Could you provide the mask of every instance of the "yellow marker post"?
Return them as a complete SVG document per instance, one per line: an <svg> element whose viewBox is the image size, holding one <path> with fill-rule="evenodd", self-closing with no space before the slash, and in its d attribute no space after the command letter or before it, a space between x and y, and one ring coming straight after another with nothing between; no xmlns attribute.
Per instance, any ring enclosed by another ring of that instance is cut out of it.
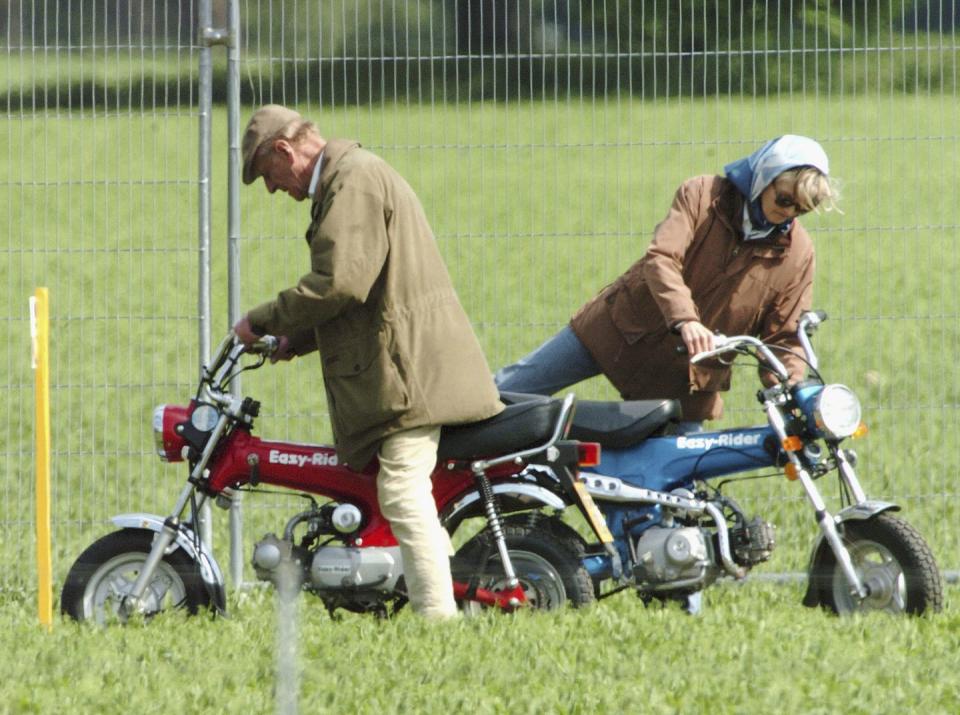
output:
<svg viewBox="0 0 960 715"><path fill-rule="evenodd" d="M50 435L49 412L49 358L48 353L49 331L49 303L47 287L36 288L34 296L30 298L30 309L32 348L32 366L35 372L36 529L36 548L38 575L38 614L40 623L50 629L53 622L52 593L52 569L50 523Z"/></svg>

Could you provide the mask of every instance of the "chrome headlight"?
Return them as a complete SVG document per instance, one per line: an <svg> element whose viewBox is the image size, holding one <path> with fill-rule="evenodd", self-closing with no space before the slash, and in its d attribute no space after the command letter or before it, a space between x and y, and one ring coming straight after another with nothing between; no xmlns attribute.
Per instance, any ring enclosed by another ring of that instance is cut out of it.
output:
<svg viewBox="0 0 960 715"><path fill-rule="evenodd" d="M177 430L177 426L188 419L188 407L163 404L156 407L153 413L153 418L152 422L156 453L163 461L177 462L183 460L183 449L186 444L185 440Z"/></svg>
<svg viewBox="0 0 960 715"><path fill-rule="evenodd" d="M813 414L817 427L826 437L839 440L853 435L860 425L862 415L860 401L852 390L841 384L831 384L825 386L816 398Z"/></svg>
<svg viewBox="0 0 960 715"><path fill-rule="evenodd" d="M156 453L163 461L168 461L167 453L165 448L164 439L164 416L167 405L159 405L154 409L152 422Z"/></svg>

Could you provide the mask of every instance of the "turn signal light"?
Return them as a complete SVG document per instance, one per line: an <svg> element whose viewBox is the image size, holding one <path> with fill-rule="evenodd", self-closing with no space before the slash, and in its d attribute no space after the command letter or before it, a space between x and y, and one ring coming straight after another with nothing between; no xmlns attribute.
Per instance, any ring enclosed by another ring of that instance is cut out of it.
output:
<svg viewBox="0 0 960 715"><path fill-rule="evenodd" d="M577 445L578 453L578 464L582 467L589 467L596 466L600 463L601 447L599 443L591 442L582 442Z"/></svg>
<svg viewBox="0 0 960 715"><path fill-rule="evenodd" d="M788 480L793 481L798 480L798 467L793 463L791 462L785 465L785 475Z"/></svg>
<svg viewBox="0 0 960 715"><path fill-rule="evenodd" d="M867 425L862 421L857 428L851 436L854 439L866 436L869 431Z"/></svg>
<svg viewBox="0 0 960 715"><path fill-rule="evenodd" d="M783 449L788 452L793 452L800 451L803 447L803 442L801 438L797 436L787 436L782 442Z"/></svg>

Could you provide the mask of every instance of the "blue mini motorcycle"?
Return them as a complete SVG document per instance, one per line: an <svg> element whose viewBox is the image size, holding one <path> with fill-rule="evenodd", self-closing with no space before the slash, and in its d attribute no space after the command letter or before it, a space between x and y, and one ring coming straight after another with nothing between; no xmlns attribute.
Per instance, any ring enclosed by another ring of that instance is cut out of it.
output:
<svg viewBox="0 0 960 715"><path fill-rule="evenodd" d="M603 550L583 542L584 562L601 597L632 587L642 599L680 600L696 611L701 591L720 578L744 579L751 568L769 558L775 544L775 527L759 517L748 517L734 499L722 493L723 484L735 475L771 467L802 486L820 529L810 560L804 605L825 607L839 614L875 610L914 614L941 610L943 581L930 549L918 531L894 514L898 505L868 498L855 474L856 454L843 443L864 431L858 397L846 386L826 383L820 376L817 358L809 338L827 316L821 312L807 312L799 322L798 337L811 373L805 381L793 385L774 348L751 336L715 336L715 350L693 356L691 362L748 355L777 380L757 393L767 422L764 426L683 433L678 402L671 400L611 402L578 401L570 438L602 444L601 462L579 476L605 522ZM833 471L839 480L842 507L835 515L829 511L816 482ZM520 395L506 395L506 400L522 400Z"/></svg>

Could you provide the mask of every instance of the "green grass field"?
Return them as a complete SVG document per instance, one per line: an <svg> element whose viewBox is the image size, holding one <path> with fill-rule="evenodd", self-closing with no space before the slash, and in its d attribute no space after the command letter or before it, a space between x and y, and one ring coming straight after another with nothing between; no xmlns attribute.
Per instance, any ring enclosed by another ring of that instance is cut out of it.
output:
<svg viewBox="0 0 960 715"><path fill-rule="evenodd" d="M589 297L641 255L678 182L692 174L714 172L777 133L804 133L820 138L843 185L842 213L809 217L819 256L815 304L832 315L817 337L824 373L859 392L872 433L858 444L861 478L871 496L897 501L930 543L942 567L960 569L957 505L960 314L957 185L959 119L950 95L819 96L786 94L752 99L595 100L454 106L306 107L327 136L357 137L397 166L422 197L458 290L494 368L515 359L550 335ZM149 418L154 404L188 400L197 374L196 117L182 110L167 116L93 112L30 117L0 123L0 171L5 186L7 289L0 293L0 310L11 334L0 370L7 408L0 448L10 467L0 486L0 637L7 676L0 688L0 712L160 710L259 712L272 710L273 607L271 597L244 596L228 620L161 618L148 626L94 631L58 622L52 635L39 631L33 617L32 382L26 300L38 284L51 288L52 344L54 577L58 585L85 544L110 530L109 516L124 511L166 512L186 473L153 457ZM587 712L956 712L958 707L956 589L949 589L945 614L923 620L836 619L799 607L799 587L761 584L710 590L702 619L646 608L625 593L584 612L482 619L434 629L405 615L392 624L351 617L332 624L314 599L302 605L303 711L422 712L445 710ZM307 209L256 187L243 189L242 294L249 308L296 281L307 265L302 237ZM258 434L302 441L329 440L315 359L245 376L244 389L265 403ZM746 506L778 524L779 544L762 573L802 571L816 529L798 484L773 479L740 486L733 492ZM215 115L213 342L226 331L226 113ZM247 500L246 552L265 531L277 531L297 507L270 496ZM724 425L758 423L753 372L738 371ZM610 388L598 379L576 389L583 398L614 398ZM225 520L217 511L216 554L227 567Z"/></svg>
<svg viewBox="0 0 960 715"><path fill-rule="evenodd" d="M646 607L625 593L585 610L508 616L492 613L450 624L425 624L406 611L389 623L352 615L332 622L315 598L303 598L299 604L298 632L299 713L471 713L479 715L507 713L684 713L833 715L838 712L865 715L912 713L951 715L960 707L960 681L955 673L960 630L956 588L949 590L947 611L934 618L900 619L881 615L839 619L799 606L801 587L754 583L708 590L704 615L692 618L674 608ZM148 624L102 630L60 623L48 634L32 622L32 612L19 601L0 603L0 713L268 713L276 710L276 611L272 592L253 592L231 603L233 615L225 620L167 614Z"/></svg>
<svg viewBox="0 0 960 715"><path fill-rule="evenodd" d="M326 135L358 137L396 164L422 197L460 295L494 368L515 359L554 332L589 297L641 255L677 184L688 175L711 171L755 148L759 138L790 131L816 136L824 143L843 188L842 213L805 218L818 246L816 305L833 316L816 338L826 376L859 392L872 433L857 445L863 479L870 494L903 503L907 517L928 536L941 563L956 569L960 563L956 508L958 368L957 210L950 187L956 185L958 119L944 95L823 98L787 95L755 100L586 101L440 106L398 106L311 110ZM7 123L8 147L0 156L0 170L6 178L8 287L0 299L16 339L9 342L0 380L9 395L5 454L14 470L0 488L1 553L6 564L32 558L32 540L25 532L32 503L32 375L29 368L26 298L37 284L51 289L55 546L58 577L113 513L132 510L165 511L183 473L153 458L149 421L154 404L188 400L197 373L196 118L185 111L169 116L118 114L39 115ZM307 208L257 187L243 187L242 303L249 308L296 281L307 265L302 236ZM315 358L245 377L245 388L265 403L260 434L303 441L329 440ZM812 524L796 486L776 480L741 490L748 506L770 514L785 530L774 570L802 569ZM218 110L215 121L212 333L215 343L226 330L225 114ZM753 371L738 372L724 425L757 423ZM616 397L601 379L577 388L581 397ZM31 583L22 570L6 568L0 583ZM250 539L277 524L252 525Z"/></svg>

